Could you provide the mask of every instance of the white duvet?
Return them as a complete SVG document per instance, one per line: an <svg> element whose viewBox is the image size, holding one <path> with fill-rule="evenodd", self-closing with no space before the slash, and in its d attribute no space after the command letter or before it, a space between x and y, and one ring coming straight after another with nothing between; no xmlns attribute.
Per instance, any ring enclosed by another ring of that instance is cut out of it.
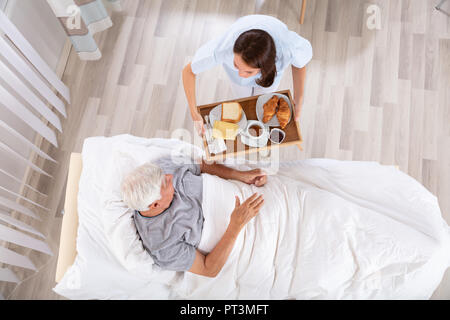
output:
<svg viewBox="0 0 450 320"><path fill-rule="evenodd" d="M341 161L326 159L312 159L281 164L278 174L269 176L266 186L258 188L234 181L223 180L215 176L203 175L203 210L205 221L199 250L210 251L220 239L227 225L234 206L234 196L238 195L243 200L256 191L264 194L265 204L258 215L242 230L226 263L219 275L213 279L187 273L178 273L158 269L143 248L133 224L131 211L126 208L120 200L118 189L120 177L136 165L170 153L188 157L189 152L201 152L197 148L177 140L147 139L122 135L110 138L99 137L86 139L83 149L83 169L78 200L80 222L77 241L78 254L74 264L54 289L57 293L72 299L354 299L428 299L439 284L450 263L450 228L442 218L437 199L414 179L396 169L370 162ZM235 167L255 167L249 164Z"/></svg>

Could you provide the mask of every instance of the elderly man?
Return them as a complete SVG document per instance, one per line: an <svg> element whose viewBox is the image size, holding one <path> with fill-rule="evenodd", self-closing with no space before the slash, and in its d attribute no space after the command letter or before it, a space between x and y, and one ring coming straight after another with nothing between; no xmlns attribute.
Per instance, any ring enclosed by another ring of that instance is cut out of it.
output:
<svg viewBox="0 0 450 320"><path fill-rule="evenodd" d="M231 215L228 227L221 239L212 251L205 256L196 249L200 242L204 218L202 211L202 180L201 173L206 173L226 179L233 179L260 187L266 183L267 177L265 173L259 169L248 171L239 171L216 163L208 164L204 161L200 164L186 164L178 165L170 159L163 158L153 163L147 163L137 168L125 177L122 182L121 189L124 202L131 208L135 210L134 219L138 232L145 248L152 257L157 265L164 269L178 271L186 271L205 276L214 277L220 272L233 248L236 239L241 230L251 219L257 215L264 202L262 195L254 194L241 203L237 196L235 200L235 207Z"/></svg>

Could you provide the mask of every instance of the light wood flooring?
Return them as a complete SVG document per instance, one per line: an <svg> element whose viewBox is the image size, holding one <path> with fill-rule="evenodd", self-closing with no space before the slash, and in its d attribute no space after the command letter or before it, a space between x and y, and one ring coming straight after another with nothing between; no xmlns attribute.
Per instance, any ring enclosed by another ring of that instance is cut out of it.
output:
<svg viewBox="0 0 450 320"><path fill-rule="evenodd" d="M68 118L63 123L64 133L59 136L60 149L44 146L60 163L56 165L37 159L36 163L41 164L56 177L52 180L32 175L29 181L50 195L47 201L31 196L52 208L51 214L41 213L44 222L35 224L40 231L48 235L48 241L56 256L51 257L10 246L28 254L40 270L36 273L18 268L13 268L23 281L16 289L14 284L0 284L0 292L9 299L63 299L51 290L55 285L54 279L67 171L70 152L81 152L83 140L90 136L128 133L145 137L169 137L174 129L183 128L193 132L181 81L181 70L202 44L224 30L240 16L256 13L274 15L313 44L314 57L307 67L307 79L301 123L304 152L292 146L281 151L282 160L317 158L376 161L388 165L395 165L416 179L437 196L445 219L450 223L450 19L433 8L439 0L308 0L305 23L298 25L301 0L122 0L125 11L111 14L115 26L95 36L104 57L96 62L81 62L75 53L71 52L62 80L70 87L73 102L68 108ZM198 105L233 98L226 76L220 67L200 75L198 82ZM376 3L381 10L381 30L370 30L366 27L367 7ZM434 299L450 299L450 270L434 294ZM291 72L287 71L279 89L292 88Z"/></svg>

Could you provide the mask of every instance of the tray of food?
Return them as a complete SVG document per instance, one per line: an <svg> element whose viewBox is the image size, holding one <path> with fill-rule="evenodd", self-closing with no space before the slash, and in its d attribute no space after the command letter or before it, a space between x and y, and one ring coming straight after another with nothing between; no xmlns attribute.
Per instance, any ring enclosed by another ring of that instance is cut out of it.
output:
<svg viewBox="0 0 450 320"><path fill-rule="evenodd" d="M292 98L289 89L272 93L233 100L219 102L198 106L198 111L205 121L206 133L203 139L207 158L213 160L219 157L249 153L270 148L274 145L284 146L297 145L301 149L302 140L298 124L294 119Z"/></svg>

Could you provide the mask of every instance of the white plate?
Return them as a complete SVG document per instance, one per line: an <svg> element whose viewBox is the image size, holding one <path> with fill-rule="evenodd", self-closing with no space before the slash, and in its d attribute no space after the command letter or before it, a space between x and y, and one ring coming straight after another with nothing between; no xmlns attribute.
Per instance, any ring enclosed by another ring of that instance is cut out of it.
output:
<svg viewBox="0 0 450 320"><path fill-rule="evenodd" d="M288 104L291 111L291 114L288 123L290 122L292 118L293 110L291 103L286 95L275 93L269 93L271 94L267 94L259 96L256 103L256 109L257 119L262 122L264 115L264 111L263 107L266 102L275 95L279 97L284 99ZM277 117L276 114L264 125L271 127L279 127L280 125Z"/></svg>
<svg viewBox="0 0 450 320"><path fill-rule="evenodd" d="M220 104L212 109L209 114L209 116L210 122L212 127L214 127L214 122L217 121L221 121L222 111L222 104ZM242 109L242 115L241 120L237 123L239 127L238 134L246 129L247 123L247 119L244 111Z"/></svg>

